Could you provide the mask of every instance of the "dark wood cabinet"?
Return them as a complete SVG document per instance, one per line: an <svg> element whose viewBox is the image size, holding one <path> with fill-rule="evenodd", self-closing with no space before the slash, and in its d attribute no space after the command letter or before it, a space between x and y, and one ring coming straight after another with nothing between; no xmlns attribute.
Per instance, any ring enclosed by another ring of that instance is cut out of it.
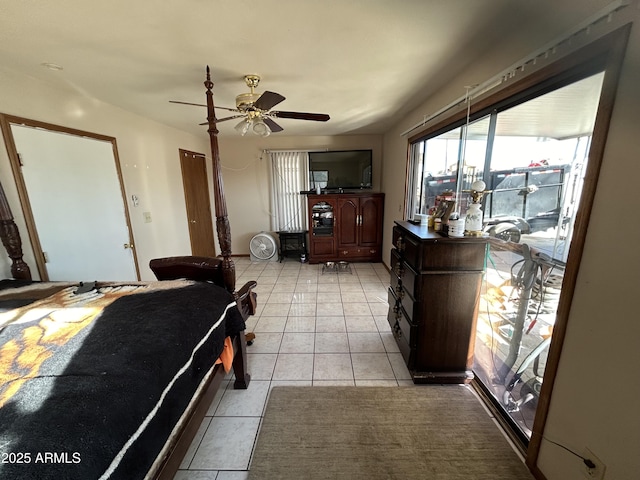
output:
<svg viewBox="0 0 640 480"><path fill-rule="evenodd" d="M486 256L486 239L473 237L447 238L423 226L415 225L408 222L396 222L393 233L393 248L391 252L391 279L389 291L389 308L388 319L397 343L411 373L414 383L468 383L473 377L472 369L478 303Z"/></svg>
<svg viewBox="0 0 640 480"><path fill-rule="evenodd" d="M309 262L314 263L329 261L368 261L377 262L381 261L382 239L382 227L384 203L384 193L346 193L338 194L308 195L309 223Z"/></svg>

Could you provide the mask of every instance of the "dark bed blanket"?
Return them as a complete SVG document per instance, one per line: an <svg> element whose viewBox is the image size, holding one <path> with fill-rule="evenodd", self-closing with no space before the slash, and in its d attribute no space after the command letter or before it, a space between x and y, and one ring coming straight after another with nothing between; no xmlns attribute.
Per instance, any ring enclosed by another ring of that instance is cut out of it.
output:
<svg viewBox="0 0 640 480"><path fill-rule="evenodd" d="M0 479L142 479L148 471L202 380L222 351L225 337L244 331L244 323L231 295L223 289L208 283L176 281L133 286L106 286L85 294L73 295L74 286L26 307L1 314L0 333Z"/></svg>
<svg viewBox="0 0 640 480"><path fill-rule="evenodd" d="M0 280L0 313L27 305L37 300L44 298L72 285L70 282L41 282L28 280L6 279Z"/></svg>

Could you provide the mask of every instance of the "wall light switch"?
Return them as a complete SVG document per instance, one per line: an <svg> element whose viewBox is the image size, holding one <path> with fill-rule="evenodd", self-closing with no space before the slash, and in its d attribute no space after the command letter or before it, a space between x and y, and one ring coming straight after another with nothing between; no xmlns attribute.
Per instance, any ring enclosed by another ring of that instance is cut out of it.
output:
<svg viewBox="0 0 640 480"><path fill-rule="evenodd" d="M145 224L146 223L151 223L152 221L151 213L149 212L143 212L143 216Z"/></svg>

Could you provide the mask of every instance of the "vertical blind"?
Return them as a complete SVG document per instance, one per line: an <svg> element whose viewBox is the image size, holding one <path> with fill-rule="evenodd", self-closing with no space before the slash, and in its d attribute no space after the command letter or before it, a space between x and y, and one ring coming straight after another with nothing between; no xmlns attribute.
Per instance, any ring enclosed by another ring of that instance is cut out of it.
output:
<svg viewBox="0 0 640 480"><path fill-rule="evenodd" d="M272 177L271 201L272 205L271 230L275 231L294 230L306 230L307 221L305 197L299 192L309 190L309 170L308 151L273 151L268 153L271 159Z"/></svg>

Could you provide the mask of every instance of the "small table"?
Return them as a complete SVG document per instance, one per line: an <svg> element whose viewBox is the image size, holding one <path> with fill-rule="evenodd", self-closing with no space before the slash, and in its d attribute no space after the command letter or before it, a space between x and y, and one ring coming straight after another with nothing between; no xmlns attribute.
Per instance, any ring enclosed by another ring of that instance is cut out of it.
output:
<svg viewBox="0 0 640 480"><path fill-rule="evenodd" d="M279 259L280 263L285 256L293 255L302 261L304 256L305 261L307 256L306 243L307 230L297 230L295 231L280 231L278 232L280 244Z"/></svg>

